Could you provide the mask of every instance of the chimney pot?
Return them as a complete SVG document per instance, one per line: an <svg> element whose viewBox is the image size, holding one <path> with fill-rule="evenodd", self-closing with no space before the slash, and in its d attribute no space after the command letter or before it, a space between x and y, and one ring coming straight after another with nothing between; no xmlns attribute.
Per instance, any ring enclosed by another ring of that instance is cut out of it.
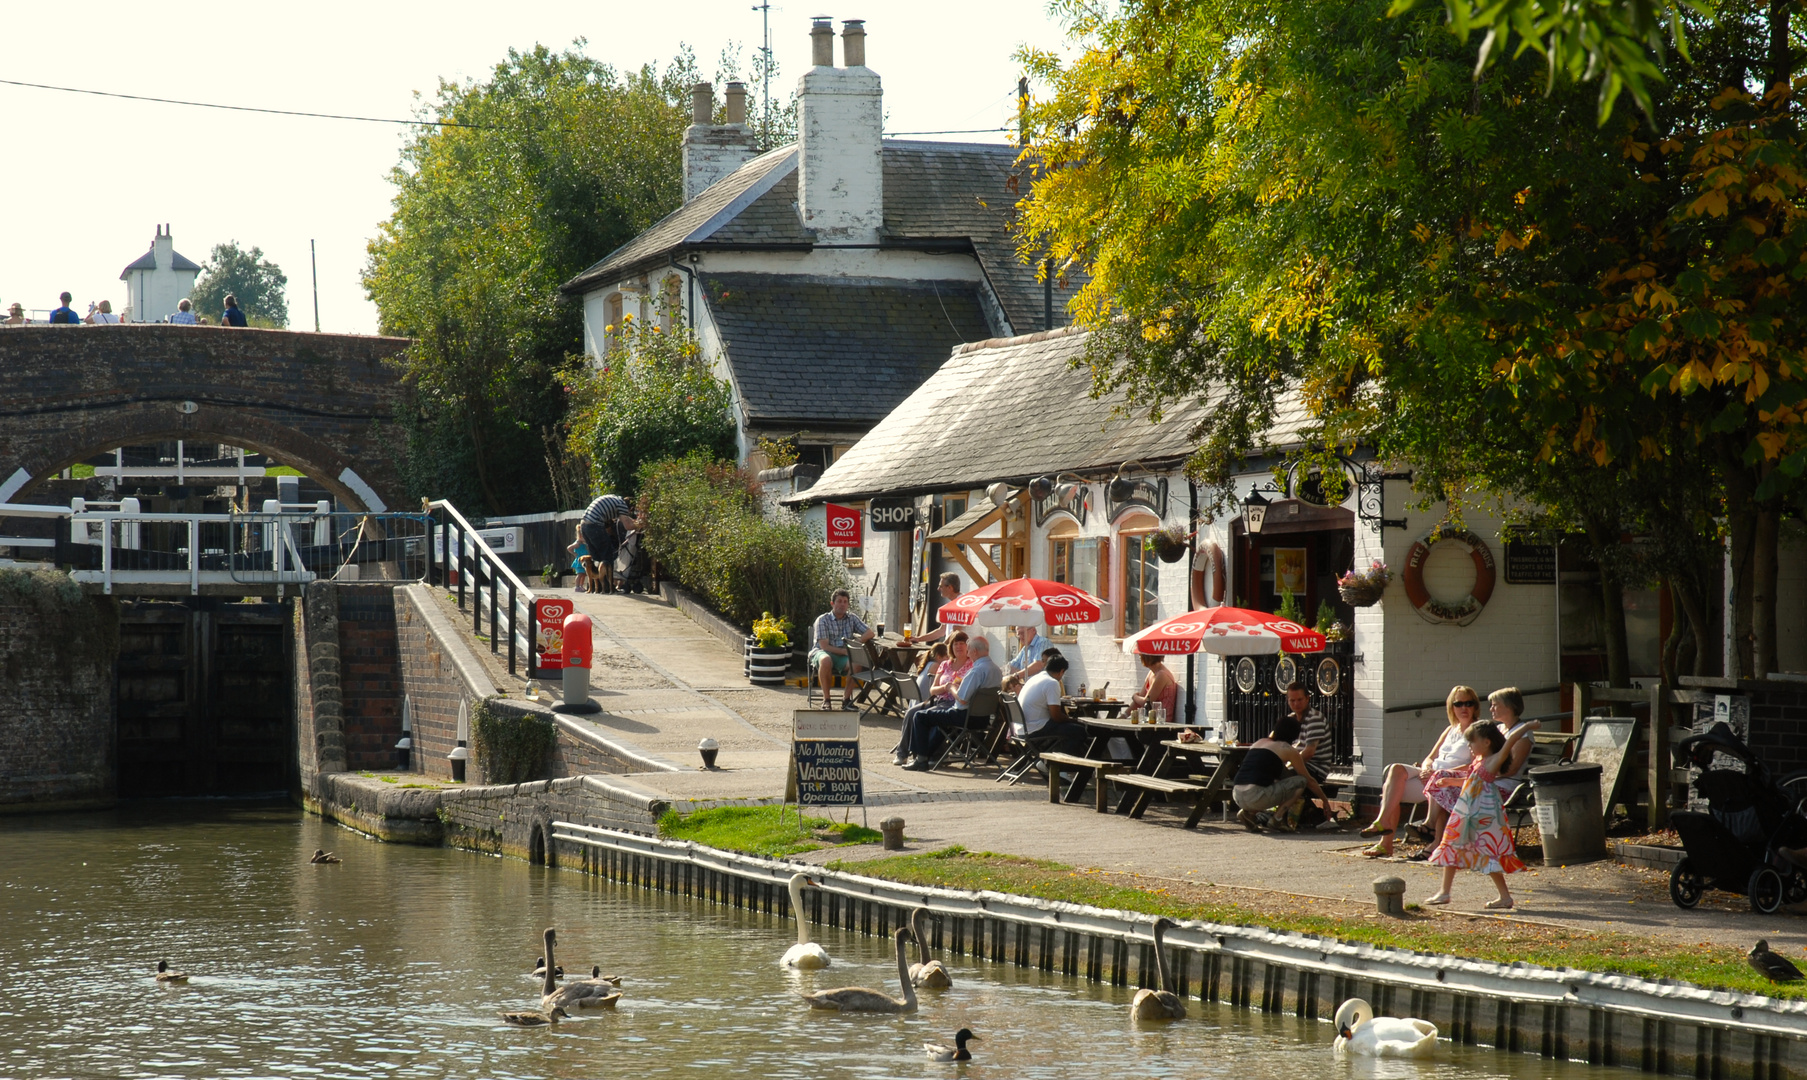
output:
<svg viewBox="0 0 1807 1080"><path fill-rule="evenodd" d="M708 82L698 82L692 88L692 124L709 125L712 120L713 101L712 84Z"/></svg>
<svg viewBox="0 0 1807 1080"><path fill-rule="evenodd" d="M843 53L844 67L865 67L865 42L864 20L854 19L843 21Z"/></svg>
<svg viewBox="0 0 1807 1080"><path fill-rule="evenodd" d="M746 121L747 88L743 82L732 81L727 84L725 92L726 122L732 125L745 125Z"/></svg>
<svg viewBox="0 0 1807 1080"><path fill-rule="evenodd" d="M832 18L828 16L813 17L811 30L812 54L812 65L818 67L834 67L833 54L833 46L834 32L832 26Z"/></svg>

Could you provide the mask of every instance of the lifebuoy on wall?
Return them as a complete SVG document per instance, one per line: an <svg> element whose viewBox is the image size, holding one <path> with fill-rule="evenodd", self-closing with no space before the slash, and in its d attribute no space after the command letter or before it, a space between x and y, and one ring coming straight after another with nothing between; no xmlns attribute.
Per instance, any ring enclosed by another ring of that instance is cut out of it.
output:
<svg viewBox="0 0 1807 1080"><path fill-rule="evenodd" d="M1431 622L1467 625L1477 617L1490 598L1495 585L1496 573L1493 553L1482 538L1469 530L1443 530L1430 533L1413 544L1406 558L1402 579L1407 598L1422 617ZM1445 542L1457 543L1468 551L1475 569L1475 582L1469 594L1457 602L1449 603L1433 599L1424 583L1424 567L1433 546Z"/></svg>
<svg viewBox="0 0 1807 1080"><path fill-rule="evenodd" d="M1191 602L1194 610L1223 604L1226 588L1226 563L1222 548L1215 542L1208 541L1198 546L1193 556L1191 572Z"/></svg>

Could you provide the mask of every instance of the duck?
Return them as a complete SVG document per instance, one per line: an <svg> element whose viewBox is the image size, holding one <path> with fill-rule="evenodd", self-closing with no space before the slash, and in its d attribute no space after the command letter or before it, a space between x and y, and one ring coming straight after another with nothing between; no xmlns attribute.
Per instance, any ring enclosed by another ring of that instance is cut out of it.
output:
<svg viewBox="0 0 1807 1080"><path fill-rule="evenodd" d="M819 883L798 872L789 879L788 888L792 913L797 922L797 942L784 953L780 965L805 970L821 969L830 966L830 957L820 945L810 940L808 926L803 909L802 890L805 884L820 887Z"/></svg>
<svg viewBox="0 0 1807 1080"><path fill-rule="evenodd" d="M1766 940L1759 940L1748 954L1748 963L1755 970L1773 982L1787 982L1798 981L1803 977L1801 972L1789 959L1770 951Z"/></svg>
<svg viewBox="0 0 1807 1080"><path fill-rule="evenodd" d="M328 852L322 849L317 849L309 861L312 864L338 864L343 861L332 852Z"/></svg>
<svg viewBox="0 0 1807 1080"><path fill-rule="evenodd" d="M1160 989L1141 988L1137 991L1131 1003L1132 1019L1140 1021L1183 1019L1187 1017L1187 1009L1183 999L1174 991L1164 945L1165 932L1176 925L1171 919L1160 918L1153 924L1154 954Z"/></svg>
<svg viewBox="0 0 1807 1080"><path fill-rule="evenodd" d="M545 970L545 958L542 956L535 958L533 969L531 975L536 978L543 977ZM554 968L554 977L558 979L564 978L565 974L561 964Z"/></svg>
<svg viewBox="0 0 1807 1080"><path fill-rule="evenodd" d="M1335 1015L1336 1037L1333 1047L1334 1054L1376 1057L1426 1057L1434 1053L1438 1030L1434 1024L1421 1019L1410 1018L1374 1017L1369 1003L1365 999L1353 998L1342 1003Z"/></svg>
<svg viewBox="0 0 1807 1080"><path fill-rule="evenodd" d="M907 928L899 927L894 933L897 968L903 996L896 999L882 992L860 987L847 987L802 994L803 998L812 1008L845 1012L888 1013L892 1014L915 1013L918 1007L918 1000L909 973L905 949L906 943L912 936Z"/></svg>
<svg viewBox="0 0 1807 1080"><path fill-rule="evenodd" d="M569 1014L561 1007L556 1006L549 1010L502 1011L499 1016L506 1022L514 1026L534 1027L557 1023L560 1018L568 1018Z"/></svg>
<svg viewBox="0 0 1807 1080"><path fill-rule="evenodd" d="M615 1008L621 995L610 984L601 980L571 980L562 987L557 986L552 970L556 970L555 952L556 930L549 927L544 933L545 961L554 967L543 974L541 1009L546 1012L558 1007L601 1008Z"/></svg>
<svg viewBox="0 0 1807 1080"><path fill-rule="evenodd" d="M170 969L166 961L160 960L157 965L155 979L158 983L173 984L186 984L190 979L187 974Z"/></svg>
<svg viewBox="0 0 1807 1080"><path fill-rule="evenodd" d="M912 936L916 939L919 962L910 965L910 977L914 985L924 988L946 989L952 986L951 977L941 962L931 958L927 948L923 925L923 919L927 909L920 906L913 910L910 921Z"/></svg>
<svg viewBox="0 0 1807 1080"><path fill-rule="evenodd" d="M602 976L599 965L593 965L591 975L591 980L606 983L614 987L619 987L623 979L622 975Z"/></svg>
<svg viewBox="0 0 1807 1080"><path fill-rule="evenodd" d="M970 1029L962 1027L954 1036L954 1045L926 1042L922 1044L926 1055L932 1060L940 1062L960 1062L972 1060L972 1056L967 1047L968 1041L977 1039Z"/></svg>

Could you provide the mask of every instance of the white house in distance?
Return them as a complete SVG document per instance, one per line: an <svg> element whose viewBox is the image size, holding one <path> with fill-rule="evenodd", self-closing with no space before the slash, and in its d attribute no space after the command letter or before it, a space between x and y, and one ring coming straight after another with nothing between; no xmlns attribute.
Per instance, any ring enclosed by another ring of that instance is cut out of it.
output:
<svg viewBox="0 0 1807 1080"><path fill-rule="evenodd" d="M161 321L176 312L178 301L190 295L202 267L174 250L172 236L168 225L159 226L150 249L123 269L119 279L126 282L128 291L124 321L141 323Z"/></svg>
<svg viewBox="0 0 1807 1080"><path fill-rule="evenodd" d="M696 330L705 355L733 391L742 460L757 469L767 464L754 448L759 436L794 439L803 466L825 467L910 394L961 343L1045 329L1070 296L1018 259L1009 230L1009 215L1030 183L1017 172L1015 147L884 139L881 79L865 63L866 37L862 20L847 20L841 36L844 66L834 66L835 35L829 19L818 17L811 27L813 66L799 78L797 142L760 152L746 124L746 89L736 82L726 87L724 124L712 124L714 105L710 84L696 86L692 122L683 141L686 204L561 287L585 306L585 350L599 361L617 344L612 332L623 318L683 320Z"/></svg>

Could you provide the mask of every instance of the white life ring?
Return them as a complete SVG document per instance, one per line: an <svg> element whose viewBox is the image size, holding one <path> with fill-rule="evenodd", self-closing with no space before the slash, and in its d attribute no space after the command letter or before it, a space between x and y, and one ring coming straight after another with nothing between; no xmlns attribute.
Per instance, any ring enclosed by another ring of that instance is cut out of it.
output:
<svg viewBox="0 0 1807 1080"><path fill-rule="evenodd" d="M1191 571L1191 591L1190 596L1193 610L1222 605L1227 587L1225 555L1221 547L1216 542L1208 541L1199 545L1193 556Z"/></svg>
<svg viewBox="0 0 1807 1080"><path fill-rule="evenodd" d="M1429 622L1467 625L1476 619L1488 601L1495 586L1496 574L1493 554L1481 537L1468 530L1436 530L1414 543L1407 555L1401 580L1407 597L1419 614ZM1433 599L1424 583L1424 567L1432 547L1445 541L1458 543L1468 551L1475 569L1475 582L1469 594L1458 601L1447 603Z"/></svg>

